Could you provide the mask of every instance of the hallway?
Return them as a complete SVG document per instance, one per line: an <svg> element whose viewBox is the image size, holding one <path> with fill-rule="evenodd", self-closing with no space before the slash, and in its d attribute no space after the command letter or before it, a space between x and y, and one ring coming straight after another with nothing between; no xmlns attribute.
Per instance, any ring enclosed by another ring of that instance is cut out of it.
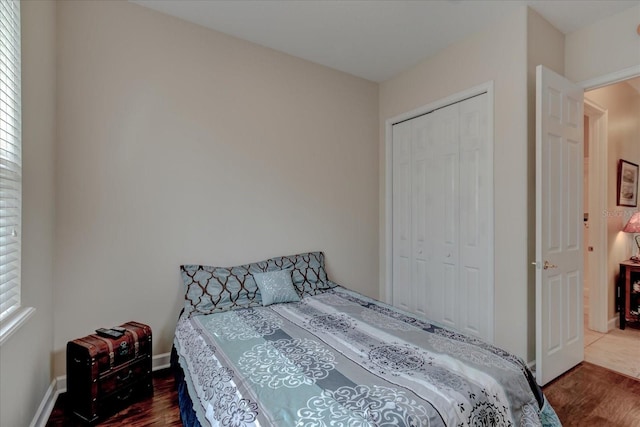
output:
<svg viewBox="0 0 640 427"><path fill-rule="evenodd" d="M590 330L588 327L588 317L589 301L588 292L585 292L584 321L584 331L585 361L623 374L640 380L640 329L635 329L628 326L623 330L616 328L605 334Z"/></svg>

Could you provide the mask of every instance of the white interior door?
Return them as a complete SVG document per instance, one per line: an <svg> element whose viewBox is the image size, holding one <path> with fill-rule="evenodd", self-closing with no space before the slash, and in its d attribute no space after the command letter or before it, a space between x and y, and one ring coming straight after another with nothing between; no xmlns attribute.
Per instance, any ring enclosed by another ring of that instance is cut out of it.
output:
<svg viewBox="0 0 640 427"><path fill-rule="evenodd" d="M536 68L536 378L539 384L545 384L584 360L583 333L583 227L582 222L583 198L583 89L541 65Z"/></svg>

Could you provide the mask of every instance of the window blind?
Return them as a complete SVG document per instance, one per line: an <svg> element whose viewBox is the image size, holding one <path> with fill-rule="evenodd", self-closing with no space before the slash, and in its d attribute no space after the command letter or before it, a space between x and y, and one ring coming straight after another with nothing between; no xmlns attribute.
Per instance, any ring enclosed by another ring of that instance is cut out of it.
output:
<svg viewBox="0 0 640 427"><path fill-rule="evenodd" d="M0 322L7 318L10 314L20 307L21 237L21 200L22 178L21 143L21 56L20 33L20 1L0 0L0 202Z"/></svg>

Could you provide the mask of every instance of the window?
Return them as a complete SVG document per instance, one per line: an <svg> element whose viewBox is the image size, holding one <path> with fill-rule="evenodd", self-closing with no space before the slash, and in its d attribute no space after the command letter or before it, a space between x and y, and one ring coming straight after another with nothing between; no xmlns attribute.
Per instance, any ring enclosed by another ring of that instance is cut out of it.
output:
<svg viewBox="0 0 640 427"><path fill-rule="evenodd" d="M22 176L21 143L21 56L20 33L20 1L0 0L0 149L0 322L3 323L19 311L20 306L21 244L21 199ZM5 337L4 331L0 335L0 339Z"/></svg>

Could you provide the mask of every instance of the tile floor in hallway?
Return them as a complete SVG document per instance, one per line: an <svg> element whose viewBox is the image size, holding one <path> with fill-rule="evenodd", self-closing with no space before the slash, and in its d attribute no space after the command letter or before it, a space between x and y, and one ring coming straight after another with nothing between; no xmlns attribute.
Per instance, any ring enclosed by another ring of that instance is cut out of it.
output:
<svg viewBox="0 0 640 427"><path fill-rule="evenodd" d="M606 333L601 333L588 329L588 293L585 291L584 322L585 361L632 377L640 379L640 329L635 329L628 326L623 330L616 328Z"/></svg>

